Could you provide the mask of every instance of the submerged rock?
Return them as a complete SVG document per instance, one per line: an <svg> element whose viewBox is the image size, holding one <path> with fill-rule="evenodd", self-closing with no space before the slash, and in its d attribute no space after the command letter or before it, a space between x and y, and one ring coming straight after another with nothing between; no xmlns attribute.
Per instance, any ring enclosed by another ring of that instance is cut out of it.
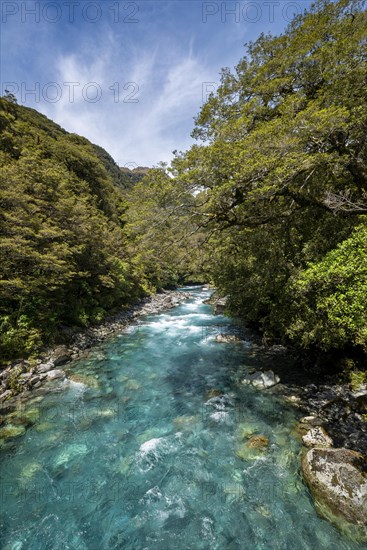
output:
<svg viewBox="0 0 367 550"><path fill-rule="evenodd" d="M39 421L40 415L40 411L37 407L25 410L16 410L12 413L9 414L9 419L12 424L17 425L22 425L26 427L32 426L34 424Z"/></svg>
<svg viewBox="0 0 367 550"><path fill-rule="evenodd" d="M265 389L273 386L279 383L280 379L278 375L274 374L274 372L270 370L264 372L258 371L252 374L247 375L242 381L242 384L248 385L252 385L254 387L258 389Z"/></svg>
<svg viewBox="0 0 367 550"><path fill-rule="evenodd" d="M330 519L341 518L353 524L362 525L367 525L367 476L366 472L367 462L365 457L360 453L344 448L312 448L305 453L302 459L302 470L304 478L322 515Z"/></svg>
<svg viewBox="0 0 367 550"><path fill-rule="evenodd" d="M21 485L26 485L31 482L37 473L43 469L43 467L41 463L34 462L30 462L23 468L20 474L19 479Z"/></svg>
<svg viewBox="0 0 367 550"><path fill-rule="evenodd" d="M238 425L236 432L236 436L239 441L247 440L248 439L258 431L258 430L255 424L250 422L247 423L243 422Z"/></svg>
<svg viewBox="0 0 367 550"><path fill-rule="evenodd" d="M26 430L24 426L22 425L11 425L9 424L0 429L0 438L4 438L5 439L18 437L24 434Z"/></svg>
<svg viewBox="0 0 367 550"><path fill-rule="evenodd" d="M214 397L217 397L223 395L223 392L214 388L211 388L207 393L207 398L210 399Z"/></svg>
<svg viewBox="0 0 367 550"><path fill-rule="evenodd" d="M252 435L247 442L239 447L236 451L236 456L242 460L255 460L263 455L269 447L269 440L267 436L263 435Z"/></svg>
<svg viewBox="0 0 367 550"><path fill-rule="evenodd" d="M82 384L86 386L92 388L97 389L99 388L99 384L98 380L94 377L92 376L79 373L75 373L77 374L72 374L68 376L69 380L78 384Z"/></svg>
<svg viewBox="0 0 367 550"><path fill-rule="evenodd" d="M86 454L88 450L87 446L84 444L73 444L64 448L60 454L56 458L54 462L55 466L60 466L64 465L73 460Z"/></svg>
<svg viewBox="0 0 367 550"><path fill-rule="evenodd" d="M42 422L36 425L35 429L39 432L41 433L45 431L47 431L53 429L55 425L53 423L45 421L46 422Z"/></svg>
<svg viewBox="0 0 367 550"><path fill-rule="evenodd" d="M201 420L199 415L195 415L189 416L183 415L185 416L180 416L176 417L173 421L173 423L177 429L181 431L184 430L190 430L194 427L193 426L197 425L200 421Z"/></svg>
<svg viewBox="0 0 367 550"><path fill-rule="evenodd" d="M127 474L133 464L133 457L127 456L121 458L116 469L117 472L121 474Z"/></svg>
<svg viewBox="0 0 367 550"><path fill-rule="evenodd" d="M140 384L134 379L130 379L126 382L125 387L127 390L131 390L135 391L140 389Z"/></svg>
<svg viewBox="0 0 367 550"><path fill-rule="evenodd" d="M250 448L263 450L267 448L269 445L269 440L267 436L263 435L255 435L251 437L247 443L247 446Z"/></svg>

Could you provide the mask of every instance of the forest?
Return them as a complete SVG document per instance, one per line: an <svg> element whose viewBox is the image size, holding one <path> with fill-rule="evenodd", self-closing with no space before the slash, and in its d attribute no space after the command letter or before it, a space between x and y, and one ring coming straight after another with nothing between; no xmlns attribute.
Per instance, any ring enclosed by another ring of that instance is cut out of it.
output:
<svg viewBox="0 0 367 550"><path fill-rule="evenodd" d="M189 282L211 282L220 294L228 296L228 312L262 333L265 342L279 342L304 350L367 354L367 14L358 0L318 1L307 11L295 18L280 36L263 35L246 46L245 54L234 69L223 68L219 89L210 96L197 115L192 135L196 142L188 151L176 151L171 165L159 164L142 177L130 178L102 148L77 135L69 133L37 111L19 105L10 93L0 99L0 182L1 194L0 353L3 361L35 355L45 346L59 341L66 327L80 327L99 322L109 313L128 306L148 294Z"/></svg>

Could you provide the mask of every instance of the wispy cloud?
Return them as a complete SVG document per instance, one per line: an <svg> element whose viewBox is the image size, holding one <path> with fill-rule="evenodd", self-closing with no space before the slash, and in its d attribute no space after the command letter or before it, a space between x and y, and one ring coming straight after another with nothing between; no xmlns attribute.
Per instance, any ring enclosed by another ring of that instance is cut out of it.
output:
<svg viewBox="0 0 367 550"><path fill-rule="evenodd" d="M156 51L131 55L123 70L127 80L114 81L118 74L118 69L115 65L115 45L110 43L93 59L88 62L83 55L60 56L57 66L58 81L64 90L59 102L42 104L41 109L45 114L55 120L69 131L80 133L106 148L120 165L132 162L151 165L155 164L160 160L170 160L172 151L179 146L188 145L193 115L201 106L203 83L212 77L212 72L195 57L190 50L180 54L172 49L172 58L162 65ZM97 102L92 101L99 91L100 96Z"/></svg>
<svg viewBox="0 0 367 550"><path fill-rule="evenodd" d="M255 39L263 31L280 32L287 23L284 10L287 3L291 12L298 2L274 2L274 17L270 15L269 2L249 3L205 3L198 1L144 1L136 0L131 3L111 2L89 3L100 6L101 18L95 23L89 22L83 11L88 3L82 2L75 3L75 19L70 21L68 3L58 3L62 12L60 21L52 24L44 15L37 22L32 15L23 16L22 11L33 6L32 2L19 2L19 10L3 19L1 42L5 54L0 58L3 83L13 82L20 91L17 95L19 101L41 111L71 132L79 133L107 149L120 165L131 163L152 165L162 160L169 160L173 149L184 149L191 144L190 133L193 127L193 118L202 106L204 82L218 83L220 67L234 66L244 53L243 43ZM135 24L125 21L133 6ZM43 3L35 2L39 10L43 14ZM253 12L259 9L261 17L255 18ZM51 17L56 3L50 3ZM303 8L312 0L302 0ZM116 21L116 9L120 10Z"/></svg>

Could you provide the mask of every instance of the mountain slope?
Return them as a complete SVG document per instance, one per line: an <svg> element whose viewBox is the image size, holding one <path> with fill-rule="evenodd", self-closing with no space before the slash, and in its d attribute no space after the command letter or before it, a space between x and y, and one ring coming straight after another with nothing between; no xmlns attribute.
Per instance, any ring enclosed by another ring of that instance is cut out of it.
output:
<svg viewBox="0 0 367 550"><path fill-rule="evenodd" d="M45 342L53 341L62 325L84 325L102 319L107 311L132 301L143 292L133 259L128 251L123 230L126 207L123 191L129 183L107 152L80 136L68 133L59 126L35 110L20 106L5 98L0 98L0 175L1 205L0 231L1 235L0 294L0 352L3 359L34 351Z"/></svg>

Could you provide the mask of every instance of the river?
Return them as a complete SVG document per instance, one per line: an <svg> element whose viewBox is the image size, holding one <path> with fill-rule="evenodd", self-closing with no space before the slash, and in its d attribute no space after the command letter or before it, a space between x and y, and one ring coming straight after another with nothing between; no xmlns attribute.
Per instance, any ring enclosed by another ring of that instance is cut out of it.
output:
<svg viewBox="0 0 367 550"><path fill-rule="evenodd" d="M211 307L202 303L210 294L197 286L192 299L168 312L146 317L95 349L89 357L66 367L68 381L51 383L47 394L34 395L14 416L14 426L20 415L31 424L23 436L1 441L1 548L5 550L233 550L354 549L363 547L346 538L328 522L318 516L299 471L301 445L292 433L296 422L295 412L280 402L270 391L262 392L239 383L242 374L257 361L251 342L223 344L215 342L215 335L231 327L231 320L223 316L212 316ZM255 433L269 439L268 448L247 450L246 443Z"/></svg>

